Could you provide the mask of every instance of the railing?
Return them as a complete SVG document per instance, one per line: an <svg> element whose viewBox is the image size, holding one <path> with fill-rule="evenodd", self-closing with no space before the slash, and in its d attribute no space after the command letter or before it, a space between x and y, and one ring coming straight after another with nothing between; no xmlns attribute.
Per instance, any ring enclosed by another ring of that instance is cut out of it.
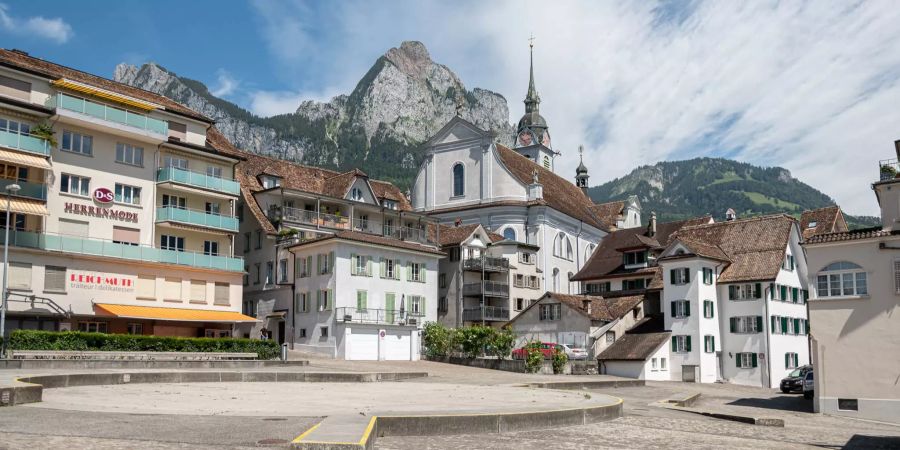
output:
<svg viewBox="0 0 900 450"><path fill-rule="evenodd" d="M231 231L237 231L239 226L237 217L210 213L203 211L179 208L172 206L158 206L156 212L156 222L169 221L178 222Z"/></svg>
<svg viewBox="0 0 900 450"><path fill-rule="evenodd" d="M244 272L244 263L242 258L210 255L199 253L170 250L166 250L154 247L139 245L132 245L82 237L24 231L18 231L10 229L10 246L85 255L100 256L148 262L164 263L240 272ZM3 233L0 233L0 243L4 240Z"/></svg>
<svg viewBox="0 0 900 450"><path fill-rule="evenodd" d="M896 159L880 160L879 163L880 181L884 181L893 179L897 177L900 172L900 162Z"/></svg>
<svg viewBox="0 0 900 450"><path fill-rule="evenodd" d="M157 172L157 182L173 182L206 189L227 193L233 195L238 195L240 190L240 184L235 180L216 177L200 172L196 172L174 167L167 167L165 168L159 168Z"/></svg>
<svg viewBox="0 0 900 450"><path fill-rule="evenodd" d="M20 180L0 179L0 193L6 193L5 189L8 185L15 184L19 185L21 189L13 195L41 200L47 200L47 186L43 184Z"/></svg>
<svg viewBox="0 0 900 450"><path fill-rule="evenodd" d="M350 220L345 216L322 213L295 208L285 207L282 208L283 220L315 225L327 228L347 230L351 228Z"/></svg>
<svg viewBox="0 0 900 450"><path fill-rule="evenodd" d="M369 234L425 244L434 244L433 240L429 238L427 230L411 227L388 225L376 220L355 217L351 219L345 216L328 214L296 208L284 207L282 211L282 221L300 223L325 228L343 230L351 230Z"/></svg>
<svg viewBox="0 0 900 450"><path fill-rule="evenodd" d="M0 130L0 145L45 156L49 155L50 149L49 142L45 139L30 135L11 132L4 130Z"/></svg>
<svg viewBox="0 0 900 450"><path fill-rule="evenodd" d="M483 294L488 297L492 297L509 298L509 287L508 283L497 282L493 281L482 281L484 282L469 283L465 283L463 287L463 294L467 296L479 296Z"/></svg>
<svg viewBox="0 0 900 450"><path fill-rule="evenodd" d="M466 270L474 270L478 271L483 270L491 272L504 272L509 270L509 261L505 258L485 257L483 258L469 258L463 261L463 268Z"/></svg>
<svg viewBox="0 0 900 450"><path fill-rule="evenodd" d="M398 310L376 309L372 308L360 309L352 307L341 307L336 309L336 320L342 322L351 322L369 324L383 324L394 325L411 324L411 319L417 321L420 316L405 310Z"/></svg>
<svg viewBox="0 0 900 450"><path fill-rule="evenodd" d="M509 308L492 306L483 306L475 308L468 308L463 310L463 321L479 321L483 320L488 321L508 321L510 318L510 312Z"/></svg>
<svg viewBox="0 0 900 450"><path fill-rule="evenodd" d="M51 97L47 106L61 108L109 121L140 129L164 136L168 134L168 122L152 118L144 114L135 113L127 110L60 93L55 97Z"/></svg>

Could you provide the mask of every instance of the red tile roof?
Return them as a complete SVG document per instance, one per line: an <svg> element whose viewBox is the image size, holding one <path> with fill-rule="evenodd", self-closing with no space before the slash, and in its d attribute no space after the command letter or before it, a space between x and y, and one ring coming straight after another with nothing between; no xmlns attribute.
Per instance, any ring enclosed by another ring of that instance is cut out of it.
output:
<svg viewBox="0 0 900 450"><path fill-rule="evenodd" d="M608 298L599 296L583 295L574 295L549 292L544 295L544 298L548 297L566 304L574 310L587 317L593 320L608 322L618 319L631 312L634 308L642 303L644 299L644 295L638 295ZM584 309L584 301L590 300L590 313Z"/></svg>
<svg viewBox="0 0 900 450"><path fill-rule="evenodd" d="M453 226L441 225L437 225L439 228L439 246L451 246L458 245L470 236L479 226L479 224L471 224L467 225ZM488 231L487 233L492 243L500 241L504 239L501 235Z"/></svg>
<svg viewBox="0 0 900 450"><path fill-rule="evenodd" d="M447 255L433 247L420 244L410 241L405 241L388 237L380 236L353 231L341 231L332 235L328 235L312 239L299 242L288 247L292 248L335 239L379 245L392 248L397 248L416 251L441 256Z"/></svg>
<svg viewBox="0 0 900 450"><path fill-rule="evenodd" d="M597 356L597 360L610 361L625 361L636 360L641 361L645 360L653 354L670 340L671 332L654 332L652 333L638 333L626 334L617 340Z"/></svg>
<svg viewBox="0 0 900 450"><path fill-rule="evenodd" d="M804 211L801 216L800 223L800 228L804 239L808 239L813 236L826 233L845 232L849 229L841 210L839 206L831 206L813 210ZM810 228L810 224L816 225Z"/></svg>
<svg viewBox="0 0 900 450"><path fill-rule="evenodd" d="M866 239L877 238L900 235L900 231L894 232L884 230L880 227L873 227L871 228L859 229L848 231L832 233L818 234L814 235L806 240L804 244L816 244Z"/></svg>
<svg viewBox="0 0 900 450"><path fill-rule="evenodd" d="M609 228L615 228L618 220L622 215L625 205L625 201L615 201L613 202L602 203L591 206L591 210L597 218Z"/></svg>

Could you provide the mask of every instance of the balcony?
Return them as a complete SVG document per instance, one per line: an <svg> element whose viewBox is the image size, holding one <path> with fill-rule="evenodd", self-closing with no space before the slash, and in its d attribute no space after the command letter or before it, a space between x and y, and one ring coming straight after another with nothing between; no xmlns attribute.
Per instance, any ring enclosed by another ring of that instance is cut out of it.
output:
<svg viewBox="0 0 900 450"><path fill-rule="evenodd" d="M880 175L878 180L883 181L891 180L900 176L900 162L898 162L898 159L879 160L879 169Z"/></svg>
<svg viewBox="0 0 900 450"><path fill-rule="evenodd" d="M21 188L14 196L30 198L45 201L47 200L47 186L43 184L26 181L5 179L0 179L0 194L5 193L6 186L13 184L18 184Z"/></svg>
<svg viewBox="0 0 900 450"><path fill-rule="evenodd" d="M157 172L157 183L163 183L168 182L180 184L223 193L236 196L240 193L240 186L237 181L230 179L220 178L201 173L173 167L159 168Z"/></svg>
<svg viewBox="0 0 900 450"><path fill-rule="evenodd" d="M482 306L477 308L468 308L463 310L463 321L473 322L486 321L506 321L510 320L510 312L509 308L492 306Z"/></svg>
<svg viewBox="0 0 900 450"><path fill-rule="evenodd" d="M509 296L509 287L508 283L489 281L482 281L484 282L465 283L463 287L463 295L468 296L479 296L484 295L485 297L508 298Z"/></svg>
<svg viewBox="0 0 900 450"><path fill-rule="evenodd" d="M507 272L509 269L509 260L505 258L483 257L485 258L469 258L464 260L463 265L464 270L492 272Z"/></svg>
<svg viewBox="0 0 900 450"><path fill-rule="evenodd" d="M402 310L372 309L374 308L361 309L350 307L341 307L336 309L336 313L335 317L337 321L348 323L374 324L397 325L414 325L419 323L420 315L415 314Z"/></svg>
<svg viewBox="0 0 900 450"><path fill-rule="evenodd" d="M427 231L419 228L389 225L375 220L355 218L351 219L345 216L328 214L296 208L284 207L282 211L282 221L289 223L296 223L314 226L318 228L353 231L423 244L434 246L435 242L428 235Z"/></svg>
<svg viewBox="0 0 900 450"><path fill-rule="evenodd" d="M158 206L156 212L156 222L172 222L232 232L237 232L239 226L237 217L210 213L204 211L181 208L170 206Z"/></svg>
<svg viewBox="0 0 900 450"><path fill-rule="evenodd" d="M168 134L168 122L152 118L144 114L134 112L85 99L71 96L60 93L48 100L47 107L62 109L121 125L156 135L165 139Z"/></svg>
<svg viewBox="0 0 900 450"><path fill-rule="evenodd" d="M40 138L30 135L16 133L3 130L0 130L0 146L3 146L44 156L49 155L50 149L49 143L46 139Z"/></svg>
<svg viewBox="0 0 900 450"><path fill-rule="evenodd" d="M126 244L82 237L24 231L15 231L10 229L10 246L81 255L98 256L131 260L145 262L173 264L201 268L240 272L244 272L244 263L242 258L234 257L206 255L201 253L187 252L168 250L147 246ZM4 238L3 233L0 233L0 243Z"/></svg>

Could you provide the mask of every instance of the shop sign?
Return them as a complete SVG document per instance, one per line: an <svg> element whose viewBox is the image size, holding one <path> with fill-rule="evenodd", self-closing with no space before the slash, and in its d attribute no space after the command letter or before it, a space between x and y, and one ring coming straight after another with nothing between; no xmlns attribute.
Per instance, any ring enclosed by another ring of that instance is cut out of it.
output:
<svg viewBox="0 0 900 450"><path fill-rule="evenodd" d="M75 289L110 292L133 293L135 289L135 282L134 277L130 277L100 272L91 272L69 271L69 287Z"/></svg>
<svg viewBox="0 0 900 450"><path fill-rule="evenodd" d="M101 187L94 190L93 197L96 202L103 204L108 204L113 202L115 197L113 192L109 188Z"/></svg>
<svg viewBox="0 0 900 450"><path fill-rule="evenodd" d="M138 213L126 211L123 210L90 205L86 205L67 202L64 205L64 212L68 213L123 221L128 222L138 222Z"/></svg>

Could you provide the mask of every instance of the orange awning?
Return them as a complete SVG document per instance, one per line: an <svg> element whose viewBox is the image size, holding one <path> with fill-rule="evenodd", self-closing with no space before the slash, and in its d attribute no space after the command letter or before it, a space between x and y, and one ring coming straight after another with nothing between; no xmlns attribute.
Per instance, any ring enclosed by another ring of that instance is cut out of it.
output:
<svg viewBox="0 0 900 450"><path fill-rule="evenodd" d="M240 322L258 322L255 318L231 311L219 311L179 308L158 307L94 303L95 312L99 315L136 319L150 319L170 321L235 323Z"/></svg>
<svg viewBox="0 0 900 450"><path fill-rule="evenodd" d="M47 216L49 215L45 202L41 200L37 200L21 198L11 198L9 201L9 207L12 212L24 214ZM0 199L0 209L5 209L7 203L4 199Z"/></svg>
<svg viewBox="0 0 900 450"><path fill-rule="evenodd" d="M51 164L49 162L45 157L21 153L4 149L0 149L0 161L48 170L52 168Z"/></svg>

